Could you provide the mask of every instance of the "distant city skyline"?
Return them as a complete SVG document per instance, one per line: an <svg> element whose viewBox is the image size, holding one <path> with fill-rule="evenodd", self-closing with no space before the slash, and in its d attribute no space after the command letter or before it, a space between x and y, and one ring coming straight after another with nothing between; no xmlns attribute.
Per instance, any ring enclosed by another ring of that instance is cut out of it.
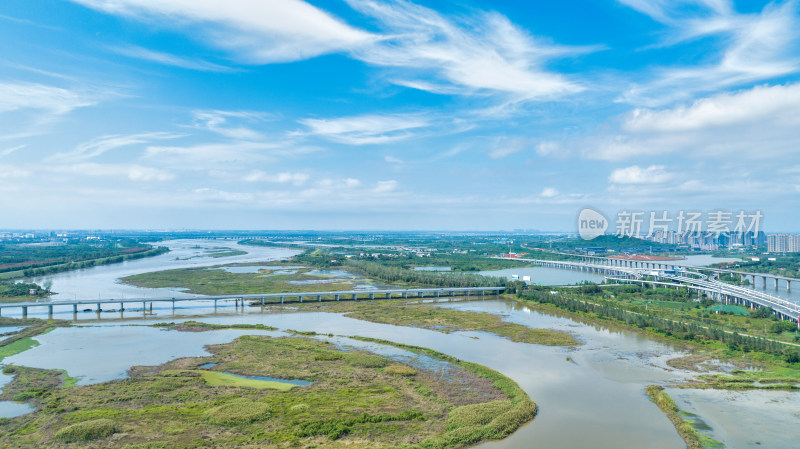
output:
<svg viewBox="0 0 800 449"><path fill-rule="evenodd" d="M400 1L204 0L5 0L0 8L0 97L0 229L253 229L513 231L575 232L578 211L589 206L611 216L623 210L760 210L766 233L800 233L800 6L797 1L629 0L542 2L467 0Z"/></svg>

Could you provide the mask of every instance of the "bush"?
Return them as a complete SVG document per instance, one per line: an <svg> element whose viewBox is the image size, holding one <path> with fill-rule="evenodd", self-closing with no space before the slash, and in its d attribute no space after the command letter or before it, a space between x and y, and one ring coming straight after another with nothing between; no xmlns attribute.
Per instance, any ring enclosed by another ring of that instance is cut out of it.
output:
<svg viewBox="0 0 800 449"><path fill-rule="evenodd" d="M220 425L244 425L263 420L268 419L271 414L267 404L248 400L237 400L211 409L206 412L206 417L209 422Z"/></svg>
<svg viewBox="0 0 800 449"><path fill-rule="evenodd" d="M453 428L469 426L483 425L489 423L496 417L506 412L511 409L512 403L508 400L496 400L484 403L472 404L455 408L450 412L448 420L448 428Z"/></svg>
<svg viewBox="0 0 800 449"><path fill-rule="evenodd" d="M352 366L366 368L378 368L385 367L389 362L387 359L381 356L371 354L355 353L345 353L345 361Z"/></svg>
<svg viewBox="0 0 800 449"><path fill-rule="evenodd" d="M412 376L417 374L416 370L410 367L403 365L390 365L385 368L385 372L390 374L394 374L404 376Z"/></svg>
<svg viewBox="0 0 800 449"><path fill-rule="evenodd" d="M343 358L343 354L331 351L329 352L320 352L314 355L314 361L330 361L339 360Z"/></svg>
<svg viewBox="0 0 800 449"><path fill-rule="evenodd" d="M78 441L89 441L106 437L118 431L118 427L114 421L110 419L95 419L74 424L63 428L55 434L56 438L67 443Z"/></svg>

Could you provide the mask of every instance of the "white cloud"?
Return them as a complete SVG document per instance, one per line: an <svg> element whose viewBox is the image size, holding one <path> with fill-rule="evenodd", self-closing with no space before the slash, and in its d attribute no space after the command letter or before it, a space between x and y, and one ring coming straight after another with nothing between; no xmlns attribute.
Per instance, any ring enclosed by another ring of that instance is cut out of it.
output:
<svg viewBox="0 0 800 449"><path fill-rule="evenodd" d="M282 142L262 142L235 141L231 142L215 143L182 146L150 146L146 148L144 158L160 165L170 165L176 168L185 169L207 170L211 166L220 169L224 167L247 168L252 167L254 163L264 162L271 159L295 157L321 150L317 148L308 146L290 146Z"/></svg>
<svg viewBox="0 0 800 449"><path fill-rule="evenodd" d="M636 165L631 166L614 170L609 177L610 182L616 184L655 184L665 182L673 178L673 175L664 170L664 166L652 165L644 169Z"/></svg>
<svg viewBox="0 0 800 449"><path fill-rule="evenodd" d="M160 140L168 140L183 137L183 135L179 134L164 132L152 132L129 135L110 135L99 137L90 141L78 145L74 151L63 153L57 153L49 157L47 161L74 161L90 159L101 155L112 150L129 146L146 144L153 141Z"/></svg>
<svg viewBox="0 0 800 449"><path fill-rule="evenodd" d="M231 119L252 122L257 122L266 120L270 117L264 113L249 111L231 111L210 110L206 111L194 111L194 126L198 128L206 129L226 137L238 140L263 140L265 136L261 133L245 126L231 126L229 122Z"/></svg>
<svg viewBox="0 0 800 449"><path fill-rule="evenodd" d="M43 110L60 115L68 113L77 108L90 106L96 104L97 100L88 95L77 91L35 83L21 82L0 82L0 113L14 111L22 109L34 109Z"/></svg>
<svg viewBox="0 0 800 449"><path fill-rule="evenodd" d="M479 13L456 22L433 10L400 0L379 3L371 0L348 0L352 8L377 21L383 34L375 34L349 25L328 13L301 0L231 0L224 2L213 0L72 0L86 6L108 13L157 22L166 27L190 30L215 46L231 51L241 61L257 64L302 60L328 53L343 53L372 65L399 69L391 77L396 84L437 93L481 94L498 93L508 95L515 101L549 99L584 90L578 83L544 67L549 60L596 51L599 47L563 47L536 40L498 13ZM177 66L202 70L215 69L206 63L186 60L170 55L135 47L122 50L131 56Z"/></svg>
<svg viewBox="0 0 800 449"><path fill-rule="evenodd" d="M4 157L9 155L21 149L26 147L26 145L22 144L24 145L20 145L12 147L7 148L3 150L0 150L0 157Z"/></svg>
<svg viewBox="0 0 800 449"><path fill-rule="evenodd" d="M694 158L732 156L748 159L761 159L796 154L800 142L800 83L775 86L758 86L748 90L720 94L698 100L690 105L657 110L649 109L638 109L625 116L614 134L599 134L592 137L576 139L562 144L579 150L587 158L611 160L620 160L636 156L657 155L680 152Z"/></svg>
<svg viewBox="0 0 800 449"><path fill-rule="evenodd" d="M133 181L168 181L176 178L173 174L160 169L133 164L108 164L86 163L80 163L71 165L51 166L47 167L47 170L57 173L72 174L91 177L103 177L126 178Z"/></svg>
<svg viewBox="0 0 800 449"><path fill-rule="evenodd" d="M387 155L388 156L384 156L384 161L390 164L398 165L402 165L405 164L405 161L395 157Z"/></svg>
<svg viewBox="0 0 800 449"><path fill-rule="evenodd" d="M621 0L626 4L671 27L671 34L664 45L670 45L709 36L720 37L723 43L721 50L710 55L706 62L696 66L663 68L655 71L650 77L653 81L640 85L636 85L622 95L621 101L655 106L689 98L699 92L712 92L724 88L787 75L800 71L800 35L796 32L800 25L797 13L797 0L790 0L782 4L770 3L758 14L740 14L735 12L730 2L722 0L679 2L667 2L660 0Z"/></svg>
<svg viewBox="0 0 800 449"><path fill-rule="evenodd" d="M125 46L123 47L112 47L111 50L117 53L128 57L157 63L192 70L212 72L230 72L234 70L231 68L201 60L194 60L183 58L167 53L152 50L136 46Z"/></svg>
<svg viewBox="0 0 800 449"><path fill-rule="evenodd" d="M389 180L385 181L379 181L376 185L373 190L376 193L384 193L394 191L398 186L398 182L395 180Z"/></svg>
<svg viewBox="0 0 800 449"><path fill-rule="evenodd" d="M250 174L245 175L243 179L248 182L261 182L284 183L290 183L296 186L304 185L309 178L309 175L305 173L300 173L284 172L276 174L270 174L257 170L249 173Z"/></svg>
<svg viewBox="0 0 800 449"><path fill-rule="evenodd" d="M352 189L358 187L362 184L360 180L354 178L336 179L325 178L320 180L315 183L315 186L327 189Z"/></svg>
<svg viewBox="0 0 800 449"><path fill-rule="evenodd" d="M546 198L553 198L559 195L559 191L557 189L550 187L548 187L543 189L540 195L541 197Z"/></svg>
<svg viewBox="0 0 800 449"><path fill-rule="evenodd" d="M493 149L488 154L490 158L495 159L503 158L523 150L525 146L525 141L522 139L511 139L502 137L504 138L498 138Z"/></svg>
<svg viewBox="0 0 800 449"><path fill-rule="evenodd" d="M426 78L433 74L434 81L419 79L416 72L400 73L394 77L399 84L436 93L456 93L467 94L492 92L510 95L515 100L547 99L581 91L583 87L559 74L545 70L545 62L554 58L569 56L595 50L594 48L574 48L560 47L537 41L509 21L506 17L496 13L482 13L458 23L433 10L404 1L378 2L367 0L346 0L353 8L380 21L385 30L385 39L353 51L354 56L374 65L426 71Z"/></svg>
<svg viewBox="0 0 800 449"><path fill-rule="evenodd" d="M747 126L755 122L784 123L791 126L800 125L800 83L790 85L758 86L750 90L731 93L725 93L698 100L689 106L680 106L670 109L661 110L639 109L634 110L622 126L625 130L633 132L682 132L734 126Z"/></svg>
<svg viewBox="0 0 800 449"><path fill-rule="evenodd" d="M429 121L421 117L410 115L363 115L359 116L329 119L305 119L298 121L309 128L310 134L318 135L337 142L353 145L378 144L392 142L412 137L410 130L429 126Z"/></svg>
<svg viewBox="0 0 800 449"><path fill-rule="evenodd" d="M202 37L214 45L234 52L240 59L257 64L301 60L328 53L348 50L371 42L376 38L369 33L352 27L324 11L301 0L229 0L222 2L215 0L72 0L91 8L114 14L159 22L164 26L186 28L190 25L200 25Z"/></svg>
<svg viewBox="0 0 800 449"><path fill-rule="evenodd" d="M15 179L26 178L31 176L31 172L29 170L18 167L7 165L0 165L0 179Z"/></svg>

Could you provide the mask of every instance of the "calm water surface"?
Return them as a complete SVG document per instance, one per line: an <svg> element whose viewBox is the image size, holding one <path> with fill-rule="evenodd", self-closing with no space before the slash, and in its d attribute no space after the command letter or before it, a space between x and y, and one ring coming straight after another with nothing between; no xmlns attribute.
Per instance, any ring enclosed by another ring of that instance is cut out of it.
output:
<svg viewBox="0 0 800 449"><path fill-rule="evenodd" d="M371 323L322 312L282 313L269 308L239 307L222 301L216 310L208 302L190 301L173 308L154 302L153 316L140 311L77 314L82 327L62 328L35 338L41 345L3 361L19 365L64 369L84 385L125 377L128 369L135 365L155 365L180 357L209 355L204 345L228 342L244 334L285 335L281 331L227 330L186 333L142 326L163 321L178 321L193 318L213 323L260 323L284 329L373 337L428 347L459 358L486 365L514 379L539 404L539 414L534 421L505 440L480 446L507 449L538 447L563 448L681 448L685 446L667 418L644 394L644 385L676 383L692 374L668 368L665 361L681 352L676 348L627 332L620 332L536 312L517 302L490 299L479 301L439 301L439 306L504 315L504 319L536 328L549 328L569 331L585 344L572 348L522 344L482 332L460 332L445 334L427 330ZM57 299L105 297L188 295L174 289L145 289L119 284L118 277L163 269L200 267L231 263L253 263L286 258L300 251L292 249L242 246L230 241L176 240L162 243L174 251L156 257L39 278L35 281L52 280ZM759 440L761 447L783 447L776 440L778 434L783 441L799 441L798 412L792 404L800 404L800 393L744 393L732 400L728 392L688 390L670 390L682 408L701 416L711 427L712 435L732 447L746 447ZM537 267L483 272L488 275L531 275L533 283L548 285L574 284L584 280L602 282L602 276L568 270ZM13 416L30 411L29 405L0 402L0 416ZM224 258L211 258L209 252L222 249L245 250L249 254ZM55 318L72 319L72 312L56 312ZM353 340L333 337L340 343ZM374 347L375 352L394 350Z"/></svg>
<svg viewBox="0 0 800 449"><path fill-rule="evenodd" d="M539 405L540 413L535 421L500 443L503 447L528 448L533 440L544 447L563 448L585 447L602 448L639 447L662 448L681 448L682 442L668 420L643 394L643 385L682 379L686 374L668 370L662 361L676 352L674 348L627 333L614 332L577 323L567 319L537 313L511 302L488 300L468 303L442 303L448 307L507 314L508 319L532 326L565 329L587 344L575 348L555 347L517 343L490 334L478 332L461 332L445 334L427 330L365 322L334 314L318 312L288 313L261 313L260 307L228 310L232 313L203 316L203 321L214 323L260 323L286 329L372 337L429 347L462 359L484 364L509 376L519 383ZM46 368L62 368L85 384L123 377L130 366L155 364L183 356L206 355L202 345L224 342L253 331L216 331L197 333L184 333L137 326L123 326L123 322L104 322L91 326L57 330L36 338L40 346L7 359L8 363ZM180 309L175 319L185 318L196 311ZM581 423L583 432L571 431L576 422ZM163 320L151 319L137 324L145 324Z"/></svg>

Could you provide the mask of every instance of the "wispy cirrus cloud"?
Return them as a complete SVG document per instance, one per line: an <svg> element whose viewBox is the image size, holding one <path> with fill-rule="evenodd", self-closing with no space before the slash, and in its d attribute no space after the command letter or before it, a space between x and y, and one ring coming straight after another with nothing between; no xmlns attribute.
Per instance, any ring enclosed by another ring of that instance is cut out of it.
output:
<svg viewBox="0 0 800 449"><path fill-rule="evenodd" d="M620 101L641 105L659 106L673 101L690 99L697 93L712 92L746 83L765 80L800 72L800 35L796 32L800 25L796 0L790 0L780 4L776 2L770 3L759 13L745 14L736 12L733 4L727 0L693 0L673 1L651 0L618 0L623 3L670 27L670 32L662 44L668 46L704 38L715 38L718 42L705 60L693 66L655 68L651 77L653 81L635 85L621 95Z"/></svg>
<svg viewBox="0 0 800 449"><path fill-rule="evenodd" d="M243 61L258 64L301 60L332 52L348 51L355 47L368 44L376 39L371 33L352 27L323 10L301 0L230 0L223 2L212 0L72 0L88 7L108 13L159 23L166 27L199 30L201 38L218 48L226 49Z"/></svg>
<svg viewBox="0 0 800 449"><path fill-rule="evenodd" d="M549 99L581 91L584 87L565 76L545 68L547 61L597 50L600 47L569 47L556 45L537 40L515 25L506 17L497 13L481 13L458 21L444 16L436 11L403 0L380 2L365 0L346 0L353 8L378 20L384 30L385 39L352 51L355 57L375 65L401 69L394 78L397 84L436 93L455 94L475 94L502 93L516 100L532 100Z"/></svg>
<svg viewBox="0 0 800 449"><path fill-rule="evenodd" d="M750 89L722 93L699 99L691 103L668 108L638 108L620 117L617 122L610 122L603 128L609 132L550 144L557 145L563 151L572 151L590 159L621 160L637 157L682 153L692 158L714 158L736 156L737 159L762 160L796 154L800 139L800 83L757 87Z"/></svg>
<svg viewBox="0 0 800 449"><path fill-rule="evenodd" d="M371 32L350 25L329 13L302 0L232 0L222 3L211 0L72 0L88 7L108 13L158 23L165 27L193 32L215 47L227 50L243 63L262 64L302 60L329 53L341 53L374 66L390 69L393 84L436 93L467 95L502 94L512 101L546 100L582 91L584 87L578 81L546 68L549 61L596 51L603 47L593 46L576 47L560 46L531 36L501 14L481 12L456 20L430 9L402 0L379 2L364 0L347 0L350 7L378 23L380 33ZM131 56L181 67L210 71L214 66L136 47L120 50Z"/></svg>
<svg viewBox="0 0 800 449"><path fill-rule="evenodd" d="M0 82L0 113L26 109L33 109L46 111L53 114L62 115L70 112L75 109L95 105L99 101L94 95L76 90L29 82Z"/></svg>
<svg viewBox="0 0 800 449"><path fill-rule="evenodd" d="M353 145L379 144L394 142L408 138L412 136L411 130L429 127L432 121L424 117L416 115L362 115L358 116L324 119L303 119L298 121L308 128L308 134L319 136L336 142Z"/></svg>
<svg viewBox="0 0 800 449"><path fill-rule="evenodd" d="M205 129L229 138L237 140L246 140L251 141L262 140L265 138L264 134L251 128L238 124L232 124L233 121L241 121L251 123L261 122L272 118L267 114L262 112L248 111L201 110L193 112L193 126L196 128Z"/></svg>
<svg viewBox="0 0 800 449"><path fill-rule="evenodd" d="M70 174L93 177L102 177L125 178L132 181L139 181L143 182L156 181L167 181L175 179L175 175L171 173L157 168L144 166L136 164L110 164L88 163L79 163L78 164L47 166L47 170L54 173Z"/></svg>
<svg viewBox="0 0 800 449"><path fill-rule="evenodd" d="M57 153L46 159L51 162L81 161L93 158L115 149L137 145L141 145L160 140L169 140L184 137L184 134L165 132L151 132L129 135L109 135L96 138L78 145L73 151L67 152Z"/></svg>
<svg viewBox="0 0 800 449"><path fill-rule="evenodd" d="M242 179L247 182L257 182L284 183L289 183L296 186L300 186L306 183L310 177L307 173L291 172L283 172L275 174L270 174L260 170L255 170L245 175Z"/></svg>
<svg viewBox="0 0 800 449"><path fill-rule="evenodd" d="M671 180L674 176L665 170L665 167L660 165L652 165L645 168L642 168L637 165L621 168L613 170L609 177L609 181L614 184L659 184Z"/></svg>
<svg viewBox="0 0 800 449"><path fill-rule="evenodd" d="M225 66L198 59L190 59L163 52L151 50L143 47L129 45L129 46L110 47L110 50L121 55L132 58L185 69L212 72L230 72L235 71L235 69Z"/></svg>

